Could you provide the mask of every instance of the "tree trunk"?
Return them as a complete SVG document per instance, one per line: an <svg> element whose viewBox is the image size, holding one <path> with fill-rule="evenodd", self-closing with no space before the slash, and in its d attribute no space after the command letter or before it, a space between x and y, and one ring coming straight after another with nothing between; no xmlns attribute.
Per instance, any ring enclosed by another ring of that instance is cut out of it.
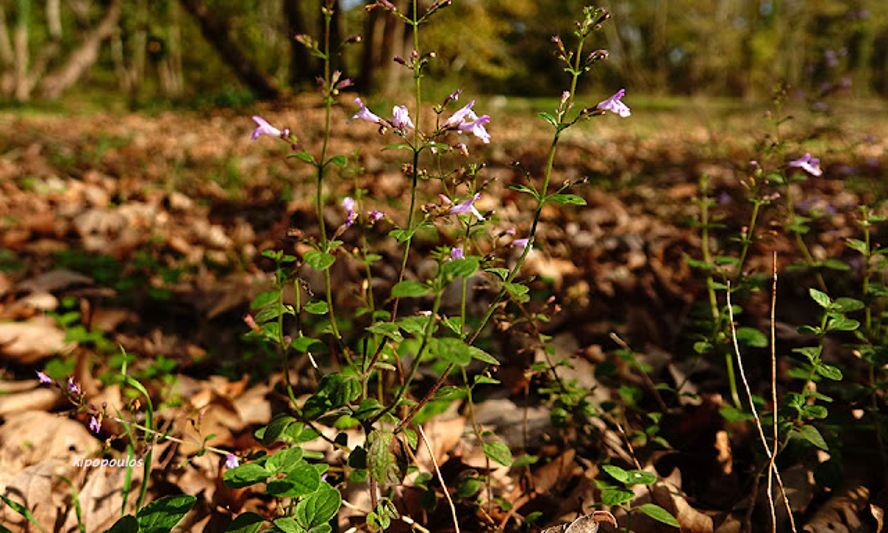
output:
<svg viewBox="0 0 888 533"><path fill-rule="evenodd" d="M377 68L379 64L379 48L378 44L382 38L382 33L384 30L384 22L377 9L372 11L366 15L364 27L362 55L361 56L360 75L358 81L358 85L361 91L369 93L375 89L375 77Z"/></svg>
<svg viewBox="0 0 888 533"><path fill-rule="evenodd" d="M14 77L14 88L13 90L15 99L19 101L26 101L30 96L30 88L28 85L28 76L30 52L29 51L29 34L30 0L17 0L17 19L13 37L14 41L15 72Z"/></svg>
<svg viewBox="0 0 888 533"><path fill-rule="evenodd" d="M301 0L283 0L283 6L284 14L287 25L287 36L290 49L289 82L294 89L307 84L311 81L313 71L311 58L306 48L300 43L295 40L295 35L307 34L304 16L300 8Z"/></svg>
<svg viewBox="0 0 888 533"><path fill-rule="evenodd" d="M63 31L61 19L61 7L60 0L46 0L46 10L47 26L49 34L53 40L61 40Z"/></svg>
<svg viewBox="0 0 888 533"><path fill-rule="evenodd" d="M77 82L96 61L98 57L101 43L108 38L116 27L121 15L121 0L112 0L104 17L77 48L72 51L65 62L40 81L39 92L44 98L56 98Z"/></svg>
<svg viewBox="0 0 888 533"><path fill-rule="evenodd" d="M217 17L209 8L203 0L180 0L181 5L198 21L203 36L216 50L229 67L233 69L239 79L261 98L275 99L281 95L281 90L275 80L260 70L258 66L250 60L230 37L227 30L228 26L227 21Z"/></svg>

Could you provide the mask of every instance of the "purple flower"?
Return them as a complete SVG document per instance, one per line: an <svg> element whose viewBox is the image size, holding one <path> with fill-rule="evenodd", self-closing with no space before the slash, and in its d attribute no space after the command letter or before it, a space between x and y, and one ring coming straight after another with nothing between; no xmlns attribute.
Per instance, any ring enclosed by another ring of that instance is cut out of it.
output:
<svg viewBox="0 0 888 533"><path fill-rule="evenodd" d="M596 108L600 110L613 112L623 118L629 117L631 114L630 108L620 100L625 96L625 89L621 89L615 93L615 94L603 101L597 104Z"/></svg>
<svg viewBox="0 0 888 533"><path fill-rule="evenodd" d="M465 120L469 113L473 113L472 108L475 104L475 100L472 100L462 108L452 114L444 124L444 128L455 128L461 125Z"/></svg>
<svg viewBox="0 0 888 533"><path fill-rule="evenodd" d="M253 132L250 139L254 141L263 135L267 135L280 138L282 135L282 131L276 128L271 125L260 116L253 116L252 119L258 126Z"/></svg>
<svg viewBox="0 0 888 533"><path fill-rule="evenodd" d="M67 391L75 396L80 396L82 393L80 386L74 381L73 377L69 377L67 383Z"/></svg>
<svg viewBox="0 0 888 533"><path fill-rule="evenodd" d="M357 213L355 209L356 205L355 201L350 197L345 197L343 200L342 205L346 212L346 219L343 225L344 228L348 228L355 223L358 217Z"/></svg>
<svg viewBox="0 0 888 533"><path fill-rule="evenodd" d="M789 166L803 169L805 171L814 176L822 176L822 171L820 167L820 159L812 157L811 153L805 153L805 155L798 159L789 162Z"/></svg>
<svg viewBox="0 0 888 533"><path fill-rule="evenodd" d="M96 434L100 433L101 427L98 421L95 416L91 416L88 424L89 430Z"/></svg>
<svg viewBox="0 0 888 533"><path fill-rule="evenodd" d="M452 214L461 214L472 213L479 221L483 221L485 219L473 204L479 199L481 195L480 193L476 193L475 195L459 204L452 206L449 211Z"/></svg>
<svg viewBox="0 0 888 533"><path fill-rule="evenodd" d="M528 247L529 240L528 236L524 238L516 239L512 241L511 246L515 247L522 248ZM528 251L532 250L533 248L531 244Z"/></svg>
<svg viewBox="0 0 888 533"><path fill-rule="evenodd" d="M359 112L353 115L352 119L359 119L378 124L382 125L383 123L382 119L370 111L363 103L360 98L355 98L355 102L359 107Z"/></svg>
<svg viewBox="0 0 888 533"><path fill-rule="evenodd" d="M462 92L462 89L457 89L446 98L444 104L445 106L451 102L459 100L458 99Z"/></svg>
<svg viewBox="0 0 888 533"><path fill-rule="evenodd" d="M229 469L235 468L239 466L239 461L236 455L229 453L225 455L225 467Z"/></svg>
<svg viewBox="0 0 888 533"><path fill-rule="evenodd" d="M469 132L482 140L486 144L490 143L490 136L483 125L490 121L490 118L487 114L481 117L477 117L474 112L470 112L469 118L471 119L471 122L465 122L458 127L459 131L464 132Z"/></svg>
<svg viewBox="0 0 888 533"><path fill-rule="evenodd" d="M408 110L406 106L395 106L393 109L393 116L392 123L396 129L404 131L414 128L414 124L410 118Z"/></svg>
<svg viewBox="0 0 888 533"><path fill-rule="evenodd" d="M459 247L454 247L451 251L451 259L463 259L464 257L464 252L462 247L458 246Z"/></svg>
<svg viewBox="0 0 888 533"><path fill-rule="evenodd" d="M490 142L490 136L483 125L490 121L490 117L486 115L479 117L472 109L476 101L472 100L468 104L451 115L444 124L444 128L454 128L463 133L467 132L471 133L482 140L485 144Z"/></svg>
<svg viewBox="0 0 888 533"><path fill-rule="evenodd" d="M41 371L36 371L36 373L40 383L43 384L48 385L53 384L53 380L45 373Z"/></svg>
<svg viewBox="0 0 888 533"><path fill-rule="evenodd" d="M384 213L375 209L368 212L368 217L371 224L374 224L384 218Z"/></svg>

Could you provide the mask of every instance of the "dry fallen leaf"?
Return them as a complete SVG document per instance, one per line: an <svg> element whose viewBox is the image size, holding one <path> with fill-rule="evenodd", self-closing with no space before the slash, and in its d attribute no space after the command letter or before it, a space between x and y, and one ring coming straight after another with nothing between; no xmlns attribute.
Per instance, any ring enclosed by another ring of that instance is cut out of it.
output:
<svg viewBox="0 0 888 533"><path fill-rule="evenodd" d="M52 355L70 350L74 345L65 341L65 333L49 317L38 317L27 321L0 323L0 356L12 359L21 364L30 364Z"/></svg>

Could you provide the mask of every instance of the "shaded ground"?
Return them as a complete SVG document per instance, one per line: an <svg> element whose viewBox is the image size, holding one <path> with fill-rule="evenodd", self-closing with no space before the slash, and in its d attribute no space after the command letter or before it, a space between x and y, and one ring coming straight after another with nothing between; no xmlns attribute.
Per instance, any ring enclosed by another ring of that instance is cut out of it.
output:
<svg viewBox="0 0 888 533"><path fill-rule="evenodd" d="M125 404L114 378L123 360L119 346L133 356L129 372L150 384L160 411L185 444L163 443L152 492L203 494L188 522L194 530L223 527L227 508L273 511L270 503L220 485L221 459L209 453L182 467L181 460L200 448L201 435L214 435L208 443L238 451L256 447L250 431L265 422L282 400L266 382L280 380L275 356L242 338L249 303L271 280L263 250L293 246L293 233L315 234L310 168L285 159L280 143L249 141L252 124L247 115L218 110L208 116L169 112L156 115L0 116L0 196L0 321L19 325L0 340L5 371L0 384L0 486L38 506L36 516L47 523L74 525L68 488L57 476L71 477L85 502L121 485L120 471L73 469L65 454L75 449L86 455L102 445L77 420L46 414L63 408L55 391L34 388L33 371L46 367L54 379L74 374L93 403ZM635 108L632 120L599 119L566 136L556 167L556 181L588 177L589 184L580 189L589 207L545 210L537 246L524 274L539 276L533 287L540 300L555 294L560 306L544 329L558 348L554 357L574 361L564 374L595 390L598 401L620 397L622 383L643 384L617 355L611 331L624 338L648 365L654 381L675 383L692 370L690 384L701 400L673 410L663 432L677 453L642 451L643 459L686 496L671 509L689 505L726 528L744 518L754 435L717 415L725 389L720 362L693 362L690 328L705 299L702 276L688 266L685 256L700 257L700 236L694 225L699 176L711 176L722 241L739 234L750 213L740 181L748 176L764 120L749 111L686 103L676 108ZM501 433L514 451L524 448L544 458L537 467L508 475L504 469L493 474L499 496L522 506L517 514L545 511L543 522L553 523L595 500L595 451L559 446L545 412L521 373L534 354L519 334L488 349L508 362L500 372L506 387L479 401L477 419ZM825 175L798 189L799 209L815 218L811 249L818 258L851 256L843 241L858 234L852 221L857 205L882 202L886 192L885 107L873 106L845 116L836 129L826 117L802 113L786 132L815 132L805 146L824 160ZM472 155L488 164L485 175L494 181L477 206L526 231L532 215L526 199L506 187L541 171L550 132L520 103L491 99L493 145ZM399 153L379 151L387 143L367 123L347 123L345 110L335 122L331 153L354 154L351 165L331 182L325 215L329 228L342 223L341 198L358 187L368 190L368 203L403 224L409 181L399 171ZM483 467L483 457L465 432L465 416L453 413L427 430L453 483L467 466ZM782 277L778 316L783 344L798 342L792 328L814 316L805 299L810 276L800 272ZM786 265L797 255L794 247L780 230L779 216L762 222L762 238L753 248L748 270L768 273L772 249ZM317 138L322 113L306 100L289 109L265 109L261 114L276 124L290 126L308 146ZM810 518L828 496L812 487L802 470L785 474L800 495L799 508ZM120 500L90 506L89 532L116 520ZM742 322L767 329L768 297L750 297ZM394 281L399 251L392 239L384 240L379 279ZM865 464L846 463L849 486L880 487L863 472ZM620 436L601 425L597 447L620 457ZM337 281L360 279L358 265L340 260L332 273ZM829 281L853 291L859 271L833 273ZM827 357L853 367L850 354L835 345ZM606 363L616 367L617 376L601 381L594 368ZM339 309L355 308L355 294L336 293ZM428 524L448 524L447 508L440 504ZM764 376L765 353L755 353L754 379ZM521 501L527 477L531 476L538 496ZM20 524L7 508L0 523ZM872 448L849 437L849 450ZM726 429L732 434L727 446L716 436ZM473 304L480 307L488 296L480 290ZM355 494L352 504L367 508L368 503ZM47 441L24 455L16 450ZM108 436L121 428L105 421ZM344 240L354 246L358 237L347 233ZM187 422L201 413L197 429Z"/></svg>

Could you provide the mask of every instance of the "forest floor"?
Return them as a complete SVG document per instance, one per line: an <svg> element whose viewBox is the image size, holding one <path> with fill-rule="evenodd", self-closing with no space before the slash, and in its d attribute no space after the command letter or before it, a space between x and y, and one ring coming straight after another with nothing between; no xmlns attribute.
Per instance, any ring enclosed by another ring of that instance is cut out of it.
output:
<svg viewBox="0 0 888 533"><path fill-rule="evenodd" d="M0 112L0 491L27 505L47 530L70 531L77 523L67 479L77 488L87 531L103 531L120 516L123 469L76 468L71 460L125 447L119 424L105 419L101 439L86 429L87 415L73 413L57 389L39 386L34 371L44 369L56 380L73 374L90 403L122 408L130 401L114 378L126 358L129 371L150 389L159 418L183 441L158 443L150 495L184 492L200 496L183 529L218 531L241 509L273 514L271 501L221 484L222 459L213 454L193 456L205 444L240 452L261 447L251 433L281 407L279 361L243 337L250 300L270 284L269 263L260 252L293 245L293 232L316 233L311 169L285 157L281 142L250 142L250 114L218 109L211 112L95 113ZM625 399L626 384L646 390L647 379L623 360L612 332L629 344L655 383L677 384L687 376L686 396L657 407L650 395L629 414L630 433L645 430L645 410L663 411L662 435L669 449L634 440L642 468L654 469L663 478L647 497L674 512L686 531L736 531L750 519L758 532L768 527L768 509L763 497L749 513L753 466L762 464L755 432L720 415L728 400L722 362L694 358L690 323L706 302L704 277L688 265L687 257L700 259L701 235L695 224L700 176L709 175L721 228L715 237L725 245L743 229L751 210L742 185L768 126L762 108L689 100L653 100L633 107L632 118L599 117L566 134L555 167L555 183L586 176L588 183L578 189L589 205L545 209L535 248L522 275L535 276L534 291L555 296L558 306L544 330L553 337L556 361L570 361L562 376L594 391L595 402ZM542 510L541 525L567 520L598 501L597 458L602 454L630 460L614 427L600 425L597 450L574 446L551 425L548 411L525 378L526 357L504 357L500 386L476 399L475 418L504 438L517 457L524 450L541 458L535 465L492 472L495 494L510 504L517 518ZM805 148L823 159L824 176L798 185L797 205L812 217L809 244L816 258L850 258L845 239L858 237L856 207L888 198L888 107L874 103L830 116L803 111L783 129L787 137L807 137ZM493 181L477 206L529 226L533 211L509 185L540 174L551 133L533 113L542 102L497 98L478 101L492 117L490 146L469 143L473 159L487 163L483 175ZM341 199L359 187L367 190L367 203L403 225L409 181L400 171L402 153L380 150L387 143L370 124L347 122L351 107L346 103L336 116L330 152L351 155L351 166L330 181L325 216L329 228L342 223ZM806 467L788 464L784 476L803 524L838 519L853 531L875 531L875 512L886 504L882 483L873 479L875 444L848 434L843 454L844 488L823 490ZM763 237L754 244L746 269L768 275L774 250L781 265L777 317L780 342L799 343L794 327L817 318L807 295L810 275L782 271L798 254L776 214L759 223ZM448 485L485 461L469 437L465 411L454 408L426 427ZM302 100L292 107L260 109L269 122L292 128L310 149L319 137L323 111ZM741 323L767 332L770 295L766 290L745 302ZM759 348L748 353L753 391L768 396L768 351ZM436 532L450 528L446 506L420 520L421 506L404 498L417 520ZM390 238L377 275L394 280L399 250ZM339 515L344 527L370 502L356 490L343 496L353 504ZM854 371L853 356L836 343L823 357ZM836 496L845 495L851 516L823 519ZM830 281L853 292L859 272L830 273ZM334 279L359 279L357 265L336 262ZM0 524L23 529L24 519L4 506ZM354 307L355 295L339 292L334 296L341 309ZM500 346L498 356L522 351L521 339ZM633 531L657 531L657 526L637 518ZM615 369L608 377L595 371L604 364ZM511 518L501 511L491 519L504 524Z"/></svg>

